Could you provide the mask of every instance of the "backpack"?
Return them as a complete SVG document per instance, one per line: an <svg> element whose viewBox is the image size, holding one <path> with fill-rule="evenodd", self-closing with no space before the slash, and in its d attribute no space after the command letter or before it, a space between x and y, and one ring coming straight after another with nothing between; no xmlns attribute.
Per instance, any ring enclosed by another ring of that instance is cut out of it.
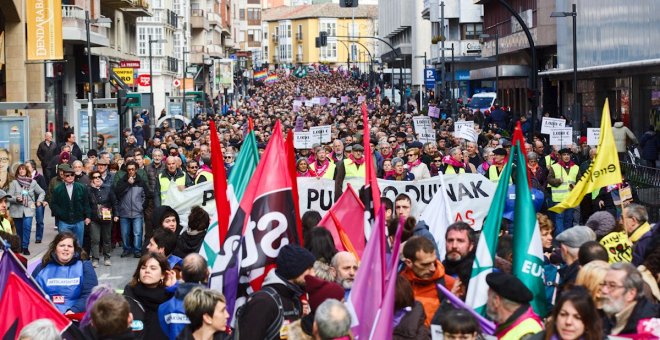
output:
<svg viewBox="0 0 660 340"><path fill-rule="evenodd" d="M275 289L269 286L265 286L260 290L249 295L246 303L238 308L236 312L236 319L240 320L243 315L245 307L253 297L257 294L261 293L265 293L272 298L275 302L278 308L277 315L275 321L267 328L265 340L273 340L280 339L280 330L282 326L284 319L283 307L281 299L279 295L275 290ZM239 339L240 337L239 322L236 322L236 328L234 333L235 335L234 339Z"/></svg>

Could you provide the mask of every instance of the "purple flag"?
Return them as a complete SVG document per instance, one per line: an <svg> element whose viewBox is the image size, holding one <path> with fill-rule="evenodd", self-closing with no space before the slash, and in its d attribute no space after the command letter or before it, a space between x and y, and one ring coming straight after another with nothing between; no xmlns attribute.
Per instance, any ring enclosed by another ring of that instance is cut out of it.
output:
<svg viewBox="0 0 660 340"><path fill-rule="evenodd" d="M449 290L439 283L437 286L440 291L445 295L456 308L461 308L466 310L475 317L478 321L482 329L486 334L490 335L494 335L496 327L493 322L485 318L474 310L459 298L457 297Z"/></svg>
<svg viewBox="0 0 660 340"><path fill-rule="evenodd" d="M298 116L296 119L294 131L297 132L302 132L304 128L304 119L302 116Z"/></svg>
<svg viewBox="0 0 660 340"><path fill-rule="evenodd" d="M341 99L341 103L348 103L349 101L349 97L347 96L342 96L340 97Z"/></svg>
<svg viewBox="0 0 660 340"><path fill-rule="evenodd" d="M388 266L389 271L387 281L385 293L379 314L373 324L372 333L370 339L388 339L392 334L394 325L393 324L394 303L398 270L397 272L398 257L401 241L404 219L400 218L399 225L395 237Z"/></svg>
<svg viewBox="0 0 660 340"><path fill-rule="evenodd" d="M9 278L10 273L15 273L22 281L26 282L29 286L42 295L45 295L39 286L35 283L31 277L27 275L26 269L22 265L6 247L2 254L0 260L0 296L2 296L4 290Z"/></svg>
<svg viewBox="0 0 660 340"><path fill-rule="evenodd" d="M384 211L382 208L377 217L368 243L363 253L362 261L357 273L347 304L347 306L351 312L353 321L352 330L357 339L370 339L371 331L379 311L378 307L382 305L384 290L385 292L386 255L385 224Z"/></svg>

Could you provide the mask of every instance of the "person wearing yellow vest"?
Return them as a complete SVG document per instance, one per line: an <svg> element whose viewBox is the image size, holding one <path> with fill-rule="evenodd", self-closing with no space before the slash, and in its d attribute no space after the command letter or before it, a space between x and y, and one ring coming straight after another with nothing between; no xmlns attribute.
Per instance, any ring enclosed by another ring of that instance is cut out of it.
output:
<svg viewBox="0 0 660 340"><path fill-rule="evenodd" d="M197 184L208 181L213 181L213 175L211 167L211 163L210 154L205 155L201 155L200 160L200 166L199 170L195 179L195 184Z"/></svg>
<svg viewBox="0 0 660 340"><path fill-rule="evenodd" d="M560 151L560 158L558 162L550 167L548 177L548 184L551 190L551 207L563 201L568 195L575 185L580 167L571 160L572 152L569 148L565 148ZM573 226L573 219L574 209L567 209L560 213L553 213L555 228L555 235L558 235L565 230Z"/></svg>
<svg viewBox="0 0 660 340"><path fill-rule="evenodd" d="M463 156L460 147L455 147L450 150L449 155L445 156L442 161L444 167L443 172L445 175L454 174L465 174L465 164L463 161Z"/></svg>
<svg viewBox="0 0 660 340"><path fill-rule="evenodd" d="M540 318L534 312L529 303L533 298L532 292L517 278L513 275L501 272L496 272L486 275L486 281L489 287L486 313L497 325L495 332L497 339L504 340L517 340L526 338L543 330L543 324Z"/></svg>
<svg viewBox="0 0 660 340"><path fill-rule="evenodd" d="M632 249L632 261L633 265L638 266L642 264L646 258L650 250L650 246L654 232L657 232L657 224L653 229L648 221L648 211L644 206L634 203L627 206L623 211L622 216L624 229L628 237L628 244Z"/></svg>
<svg viewBox="0 0 660 340"><path fill-rule="evenodd" d="M9 234L13 234L11 222L8 217L7 208L8 207L7 200L9 198L11 198L11 196L7 194L4 190L0 190L0 231L3 231Z"/></svg>
<svg viewBox="0 0 660 340"><path fill-rule="evenodd" d="M501 172L506 164L506 160L507 152L504 148L497 148L493 150L493 164L489 168L487 172L487 176L492 182L496 183L499 181Z"/></svg>
<svg viewBox="0 0 660 340"><path fill-rule="evenodd" d="M356 143L352 145L351 153L348 158L343 160L345 171L345 177L366 177L366 169L364 154L364 147L360 144Z"/></svg>
<svg viewBox="0 0 660 340"><path fill-rule="evenodd" d="M167 195L167 192L172 182L176 185L179 190L183 190L185 188L186 178L182 170L178 168L177 156L169 156L166 160L166 167L162 173L157 176L154 198L155 207L161 206Z"/></svg>
<svg viewBox="0 0 660 340"><path fill-rule="evenodd" d="M309 164L309 168L314 171L314 172L318 178L333 179L335 174L336 165L327 158L326 151L322 146L317 146L315 152L315 160Z"/></svg>

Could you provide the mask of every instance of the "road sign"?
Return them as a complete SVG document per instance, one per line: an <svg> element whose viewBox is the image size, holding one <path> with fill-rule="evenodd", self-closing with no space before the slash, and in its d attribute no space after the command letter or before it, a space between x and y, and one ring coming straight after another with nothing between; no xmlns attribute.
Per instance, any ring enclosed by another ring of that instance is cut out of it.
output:
<svg viewBox="0 0 660 340"><path fill-rule="evenodd" d="M172 83L172 85L176 88L180 87L181 85L181 80L179 79L174 79Z"/></svg>
<svg viewBox="0 0 660 340"><path fill-rule="evenodd" d="M436 70L432 68L425 68L424 73L425 85L427 89L432 89L435 87L436 77Z"/></svg>
<svg viewBox="0 0 660 340"><path fill-rule="evenodd" d="M140 74L139 76L138 74L137 81L139 86L147 87L150 86L151 82L151 79L149 74Z"/></svg>
<svg viewBox="0 0 660 340"><path fill-rule="evenodd" d="M140 60L136 60L132 61L120 61L120 67L123 68L132 68L139 69L141 66Z"/></svg>
<svg viewBox="0 0 660 340"><path fill-rule="evenodd" d="M132 86L134 85L134 69L132 68L113 68L113 72L119 77L121 78L123 82L127 85Z"/></svg>

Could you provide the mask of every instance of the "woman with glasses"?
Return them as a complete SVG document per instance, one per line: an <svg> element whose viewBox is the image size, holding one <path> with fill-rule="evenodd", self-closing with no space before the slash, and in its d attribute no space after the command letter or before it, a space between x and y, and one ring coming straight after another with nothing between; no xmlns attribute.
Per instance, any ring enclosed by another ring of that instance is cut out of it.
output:
<svg viewBox="0 0 660 340"><path fill-rule="evenodd" d="M432 156L432 160L429 169L429 171L432 177L437 176L442 172L442 156L439 152L435 152Z"/></svg>
<svg viewBox="0 0 660 340"><path fill-rule="evenodd" d="M394 170L392 174L384 178L388 180L403 181L411 181L415 179L415 176L411 173L405 168L403 159L397 157L392 160L392 166Z"/></svg>
<svg viewBox="0 0 660 340"><path fill-rule="evenodd" d="M120 219L117 214L117 202L113 191L110 186L105 186L100 171L91 171L90 176L91 181L88 190L88 200L90 207L91 214L90 233L92 264L94 268L98 267L100 258L99 249L99 245L102 241L102 250L104 257L104 266L111 266L110 256L111 250L111 238L113 221L116 222Z"/></svg>
<svg viewBox="0 0 660 340"><path fill-rule="evenodd" d="M420 149L416 147L413 147L408 149L406 153L408 161L407 166L408 164L408 170L413 176L414 174L414 179L423 179L430 178L431 176L427 165L422 162L420 158Z"/></svg>
<svg viewBox="0 0 660 340"><path fill-rule="evenodd" d="M21 239L21 246L23 255L31 255L28 250L31 232L32 220L35 215L36 208L42 206L45 196L45 192L39 185L36 180L33 180L31 175L24 164L20 164L17 168L15 175L15 179L10 184L8 193L9 197L8 200L11 204L9 208L10 216L13 218L16 229L16 233Z"/></svg>

